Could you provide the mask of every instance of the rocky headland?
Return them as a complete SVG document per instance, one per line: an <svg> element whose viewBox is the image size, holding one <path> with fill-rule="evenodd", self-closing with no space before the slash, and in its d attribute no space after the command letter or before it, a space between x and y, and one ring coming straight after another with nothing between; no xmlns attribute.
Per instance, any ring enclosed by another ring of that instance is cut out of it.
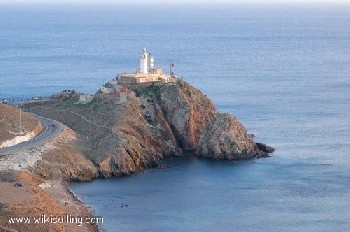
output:
<svg viewBox="0 0 350 232"><path fill-rule="evenodd" d="M254 156L265 157L269 151L273 153L273 149L261 143L256 143L253 138L233 115L219 113L210 99L200 91L184 81L178 80L174 83L166 83L136 85L128 86L127 101L124 103L120 103L118 94L97 92L92 101L86 104L77 104L80 95L74 92L58 95L51 101L32 103L24 106L26 110L42 116L55 119L63 123L77 133L77 139L76 149L87 160L92 162L97 172L89 172L82 179L94 178L96 175L104 177L127 175L138 173L145 169L162 166L162 159L166 156L181 156L184 151L190 151L196 156L214 159L246 159Z"/></svg>

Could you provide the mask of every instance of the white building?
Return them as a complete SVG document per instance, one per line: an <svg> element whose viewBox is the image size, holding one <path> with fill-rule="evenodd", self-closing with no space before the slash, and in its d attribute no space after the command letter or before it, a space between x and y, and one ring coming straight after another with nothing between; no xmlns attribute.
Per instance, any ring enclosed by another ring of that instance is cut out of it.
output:
<svg viewBox="0 0 350 232"><path fill-rule="evenodd" d="M171 75L164 74L161 68L155 68L154 65L154 58L152 54L147 52L145 48L141 51L140 58L140 68L135 71L137 72L133 73L124 73L118 74L117 79L119 82L127 84L135 84L139 83L156 82L170 82L172 79Z"/></svg>
<svg viewBox="0 0 350 232"><path fill-rule="evenodd" d="M78 102L74 103L77 104L86 104L92 101L94 97L93 95L81 94L80 93Z"/></svg>

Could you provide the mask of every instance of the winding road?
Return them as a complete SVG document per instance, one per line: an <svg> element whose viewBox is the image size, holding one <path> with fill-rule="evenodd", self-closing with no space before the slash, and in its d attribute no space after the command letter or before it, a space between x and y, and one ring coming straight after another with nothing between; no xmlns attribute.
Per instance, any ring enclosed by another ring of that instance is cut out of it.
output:
<svg viewBox="0 0 350 232"><path fill-rule="evenodd" d="M60 134L64 127L63 124L59 122L52 119L46 118L40 116L34 115L42 124L43 125L43 129L42 133L32 139L18 144L10 147L1 148L0 151L0 156L2 156L13 153L39 147L43 145Z"/></svg>

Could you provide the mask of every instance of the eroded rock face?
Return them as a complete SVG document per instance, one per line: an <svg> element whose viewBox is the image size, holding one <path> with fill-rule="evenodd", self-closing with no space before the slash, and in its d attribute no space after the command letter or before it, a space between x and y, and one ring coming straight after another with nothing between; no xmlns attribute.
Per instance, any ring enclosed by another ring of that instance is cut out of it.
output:
<svg viewBox="0 0 350 232"><path fill-rule="evenodd" d="M198 90L189 85L188 83L181 81L176 85L166 85L162 87L161 107L165 116L165 119L171 128L174 135L182 149L187 150L194 150L196 147L200 136L205 126L215 120L217 116L217 112L214 105L210 99L204 95Z"/></svg>
<svg viewBox="0 0 350 232"><path fill-rule="evenodd" d="M249 135L244 127L238 122L236 118L227 113L223 114L220 114L216 120L205 128L203 132L200 137L198 145L196 151L196 155L202 157L217 159L244 159L252 157L258 153L259 153L259 149L257 148L256 144L253 140L251 135Z"/></svg>
<svg viewBox="0 0 350 232"><path fill-rule="evenodd" d="M97 163L101 175L106 177L111 176L128 175L141 172L143 169L161 166L161 161L164 155L180 155L182 150L177 147L176 141L171 135L167 136L161 136L167 133L167 129L162 126L161 120L157 123L152 125L147 122L140 106L142 103L133 93L129 93L127 104L115 106L116 110L113 115L113 119L107 122L110 132L101 139L97 139L96 149L92 151L94 162Z"/></svg>

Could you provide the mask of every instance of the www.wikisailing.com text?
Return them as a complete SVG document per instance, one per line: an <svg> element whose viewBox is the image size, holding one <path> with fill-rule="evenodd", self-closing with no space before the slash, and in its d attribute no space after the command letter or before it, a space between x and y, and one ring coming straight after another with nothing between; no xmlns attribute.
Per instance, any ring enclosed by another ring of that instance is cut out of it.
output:
<svg viewBox="0 0 350 232"><path fill-rule="evenodd" d="M98 216L93 217L83 216L85 217L71 215L69 214L65 214L60 216L56 216L52 215L48 216L44 214L40 215L42 216L33 217L35 216L29 217L11 217L8 221L9 224L46 224L44 223L53 224L76 224L77 226L81 226L84 224L102 224L103 222L103 218Z"/></svg>

